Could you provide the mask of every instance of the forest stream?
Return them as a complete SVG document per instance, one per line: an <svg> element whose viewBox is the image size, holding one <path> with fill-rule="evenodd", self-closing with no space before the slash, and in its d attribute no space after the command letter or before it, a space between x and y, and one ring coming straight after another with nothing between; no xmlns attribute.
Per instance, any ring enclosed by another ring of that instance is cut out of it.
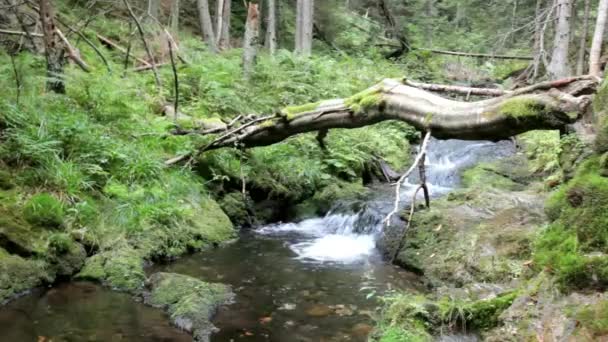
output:
<svg viewBox="0 0 608 342"><path fill-rule="evenodd" d="M170 263L149 266L148 274L160 271L184 274L208 281L229 284L237 295L232 304L221 307L213 320L217 330L210 339L215 341L365 341L372 328L375 314L380 304L379 298L393 290L425 291L420 277L384 262L375 243L384 237L382 219L392 208L394 190L389 185L378 185L374 190L376 197L364 203L338 204L327 216L290 223L279 223L242 231L239 240L222 247L187 256ZM90 341L187 341L191 336L171 326L163 312L133 300L129 295L116 292L88 282L60 283L48 289L38 289L0 309L0 329L3 341ZM432 140L428 151L427 172L432 197L444 195L459 184L460 171L478 162L501 158L516 152L512 141L488 142L478 141ZM408 205L417 180L413 177L404 185L401 205Z"/></svg>

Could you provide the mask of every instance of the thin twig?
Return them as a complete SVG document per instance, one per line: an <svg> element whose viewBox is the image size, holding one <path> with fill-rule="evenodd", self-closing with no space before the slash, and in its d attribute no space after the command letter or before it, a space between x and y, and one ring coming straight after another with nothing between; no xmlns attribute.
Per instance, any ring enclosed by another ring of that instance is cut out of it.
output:
<svg viewBox="0 0 608 342"><path fill-rule="evenodd" d="M64 44L66 49L68 53L68 57L74 61L84 72L90 73L91 69L84 60L80 57L78 52L68 40L62 32L62 31L57 28L56 27L55 31L57 35Z"/></svg>
<svg viewBox="0 0 608 342"><path fill-rule="evenodd" d="M111 73L112 72L111 67L108 61L101 51L97 48L97 46L82 33L82 30L77 30L72 27L64 21L58 17L57 19L59 23L78 35L87 45L91 47L94 51L100 58L106 67L109 73Z"/></svg>
<svg viewBox="0 0 608 342"><path fill-rule="evenodd" d="M21 89L21 81L15 61L13 53L9 54L14 74L15 78L16 88L16 104L19 105Z"/></svg>
<svg viewBox="0 0 608 342"><path fill-rule="evenodd" d="M132 44L132 37L133 33L131 29L131 23L129 23L129 32L132 32L129 36L128 43L125 55L124 68L123 73L123 77L126 77L127 73L128 66L129 60Z"/></svg>
<svg viewBox="0 0 608 342"><path fill-rule="evenodd" d="M410 167L398 180L395 185L395 196L394 207L392 211L387 215L383 221L386 226L388 226L393 215L397 213L399 209L400 191L402 184L413 171L422 159L424 154L426 153L426 149L432 133L428 130L422 142L420 150L413 163Z"/></svg>
<svg viewBox="0 0 608 342"><path fill-rule="evenodd" d="M168 39L168 42L169 52L172 68L174 79L174 89L175 93L174 106L174 122L177 126L178 111L179 93L179 82L177 70L173 52L173 44L171 39Z"/></svg>
<svg viewBox="0 0 608 342"><path fill-rule="evenodd" d="M158 90L160 91L162 86L160 78L157 70L155 66L155 61L149 46L145 38L145 35L141 24L135 15L128 1L127 0L123 0L123 2L127 8L130 16L134 21L137 27L141 39L147 54L148 58L150 61Z"/></svg>

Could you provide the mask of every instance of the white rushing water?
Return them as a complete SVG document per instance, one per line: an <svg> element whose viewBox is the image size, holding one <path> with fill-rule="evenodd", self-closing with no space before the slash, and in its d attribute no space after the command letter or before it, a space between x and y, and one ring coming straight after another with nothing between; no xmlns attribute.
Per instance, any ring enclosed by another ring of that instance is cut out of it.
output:
<svg viewBox="0 0 608 342"><path fill-rule="evenodd" d="M382 219L392 209L393 201L391 197L385 197L372 211L368 205L357 213L342 213L330 212L325 217L305 220L298 223L276 224L257 229L258 233L267 235L280 234L295 234L299 238L289 246L296 254L298 258L304 261L319 262L350 263L363 262L376 253L376 242L383 229ZM495 159L509 155L514 152L514 145L507 141L495 143L491 142L448 140L443 141L432 140L429 145L426 162L427 185L432 197L437 197L445 194L458 186L460 179L460 172L478 162ZM401 192L401 206L409 203L418 185L417 175L413 175L403 185ZM422 199L422 191L418 196Z"/></svg>

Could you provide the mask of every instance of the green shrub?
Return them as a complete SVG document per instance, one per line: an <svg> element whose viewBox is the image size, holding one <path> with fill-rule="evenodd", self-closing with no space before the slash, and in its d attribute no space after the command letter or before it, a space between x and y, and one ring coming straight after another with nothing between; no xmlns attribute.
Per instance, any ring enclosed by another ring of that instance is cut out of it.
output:
<svg viewBox="0 0 608 342"><path fill-rule="evenodd" d="M30 223L34 225L53 228L61 226L64 220L64 211L62 203L50 194L43 193L32 196L25 205L23 211L25 219Z"/></svg>

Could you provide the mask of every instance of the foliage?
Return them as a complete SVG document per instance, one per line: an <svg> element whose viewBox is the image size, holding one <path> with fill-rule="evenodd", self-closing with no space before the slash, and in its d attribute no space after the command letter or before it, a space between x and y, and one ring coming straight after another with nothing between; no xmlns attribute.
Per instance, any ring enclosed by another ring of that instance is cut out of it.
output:
<svg viewBox="0 0 608 342"><path fill-rule="evenodd" d="M50 194L43 194L45 193L36 195L29 199L29 200L24 207L23 213L26 220L33 225L55 228L59 227L63 223L64 217L64 211L62 203Z"/></svg>

